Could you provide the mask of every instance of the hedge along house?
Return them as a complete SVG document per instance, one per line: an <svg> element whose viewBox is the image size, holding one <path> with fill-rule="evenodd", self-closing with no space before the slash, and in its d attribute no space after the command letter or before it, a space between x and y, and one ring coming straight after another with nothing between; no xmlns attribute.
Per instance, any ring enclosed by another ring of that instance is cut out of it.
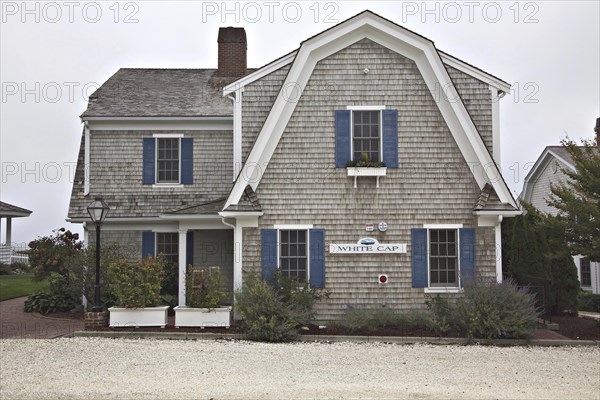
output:
<svg viewBox="0 0 600 400"><path fill-rule="evenodd" d="M179 271L179 304L185 303L185 266L220 266L231 292L241 289L244 274L254 271L268 277L279 269L285 274L329 290L331 296L317 305L318 319L337 319L349 308L390 307L396 309L422 308L426 293L456 293L473 275L501 278L500 221L520 213L500 173L499 100L511 87L505 82L437 49L429 40L367 10L307 40L298 49L254 71L245 70L245 35L237 28L220 29L219 70L120 70L94 94L82 118L85 124L69 215L70 221L87 223L85 207L95 196L102 196L113 207L103 228L103 240L131 243L140 256L162 252L177 260ZM385 168L347 168L350 160L362 158L385 163ZM227 54L238 67L223 78ZM380 283L380 275L388 276L385 284ZM220 46L234 45L228 51Z"/></svg>

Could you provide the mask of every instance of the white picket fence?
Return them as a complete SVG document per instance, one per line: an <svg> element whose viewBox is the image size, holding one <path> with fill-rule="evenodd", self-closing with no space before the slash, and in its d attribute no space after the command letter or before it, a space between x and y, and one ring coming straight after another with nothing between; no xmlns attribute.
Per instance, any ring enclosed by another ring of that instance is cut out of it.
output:
<svg viewBox="0 0 600 400"><path fill-rule="evenodd" d="M0 246L0 262L7 264L11 264L17 262L29 263L28 255L19 253L20 251L28 249L25 247L17 247L6 244Z"/></svg>

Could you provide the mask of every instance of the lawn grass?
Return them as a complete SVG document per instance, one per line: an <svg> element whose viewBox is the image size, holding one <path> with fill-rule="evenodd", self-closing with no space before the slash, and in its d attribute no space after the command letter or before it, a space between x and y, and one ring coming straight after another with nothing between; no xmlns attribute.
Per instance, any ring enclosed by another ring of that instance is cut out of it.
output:
<svg viewBox="0 0 600 400"><path fill-rule="evenodd" d="M47 281L37 282L32 281L32 274L19 274L17 275L0 275L0 301L2 301L19 297L26 296L42 288L46 285Z"/></svg>

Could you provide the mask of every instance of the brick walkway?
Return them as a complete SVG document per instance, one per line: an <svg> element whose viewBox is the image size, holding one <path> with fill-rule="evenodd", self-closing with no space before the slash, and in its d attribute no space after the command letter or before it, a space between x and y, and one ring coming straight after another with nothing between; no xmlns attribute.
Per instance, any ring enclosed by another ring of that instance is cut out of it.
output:
<svg viewBox="0 0 600 400"><path fill-rule="evenodd" d="M82 320L63 319L56 319L42 316L37 313L24 313L23 306L26 297L22 297L0 302L0 338L20 338L43 339L50 339L70 334L83 329L84 324Z"/></svg>

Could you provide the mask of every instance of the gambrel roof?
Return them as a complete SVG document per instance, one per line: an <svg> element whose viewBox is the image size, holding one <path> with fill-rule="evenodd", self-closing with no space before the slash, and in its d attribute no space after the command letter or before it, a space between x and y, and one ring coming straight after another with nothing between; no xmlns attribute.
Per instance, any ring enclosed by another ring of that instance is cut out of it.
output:
<svg viewBox="0 0 600 400"><path fill-rule="evenodd" d="M501 202L511 210L518 210L516 203L503 179L499 169L485 145L473 121L455 88L445 66L444 61L469 71L500 91L507 91L511 87L503 81L446 54L438 52L432 41L369 11L365 11L303 42L297 51L289 54L224 88L224 95L238 90L247 84L289 63L291 66L279 93L226 202L225 207L236 204L240 201L247 186L256 190L290 118L293 113L297 103L288 98L299 98L312 74L317 62L365 38L369 39L385 47L414 61L425 81L430 91L435 92L439 88L446 88L445 93L436 104L461 152L481 190L489 183ZM296 91L293 96L285 92L287 89Z"/></svg>

